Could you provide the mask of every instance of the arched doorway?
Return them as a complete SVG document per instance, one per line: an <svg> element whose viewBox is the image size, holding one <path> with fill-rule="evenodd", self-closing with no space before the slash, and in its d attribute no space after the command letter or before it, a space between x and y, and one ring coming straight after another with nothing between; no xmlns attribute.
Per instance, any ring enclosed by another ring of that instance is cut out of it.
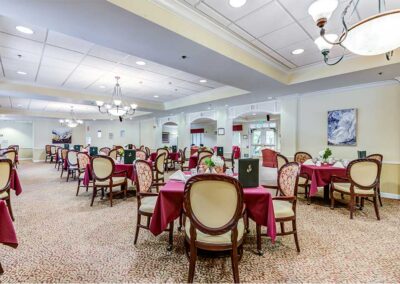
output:
<svg viewBox="0 0 400 284"><path fill-rule="evenodd" d="M198 118L191 122L190 127L190 132L191 136L190 140L192 146L201 146L208 147L212 148L217 145L217 121L210 118Z"/></svg>
<svg viewBox="0 0 400 284"><path fill-rule="evenodd" d="M233 119L233 130L232 138L233 146L239 146L241 149L243 157L261 157L261 150L265 148L269 148L276 151L280 151L280 114L273 114L259 111L257 112L251 112L245 113Z"/></svg>
<svg viewBox="0 0 400 284"><path fill-rule="evenodd" d="M177 148L178 142L178 124L174 122L167 122L163 124L162 125L162 138L161 136L162 141L161 142L163 146L172 147L172 146L176 146Z"/></svg>

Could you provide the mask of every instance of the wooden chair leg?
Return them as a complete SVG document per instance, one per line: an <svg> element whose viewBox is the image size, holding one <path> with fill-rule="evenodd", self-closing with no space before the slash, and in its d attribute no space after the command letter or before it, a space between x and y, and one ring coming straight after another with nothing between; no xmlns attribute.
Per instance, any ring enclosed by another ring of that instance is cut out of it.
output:
<svg viewBox="0 0 400 284"><path fill-rule="evenodd" d="M62 178L64 170L63 166L62 165L61 170L60 178Z"/></svg>
<svg viewBox="0 0 400 284"><path fill-rule="evenodd" d="M138 244L137 243L137 241L139 233L141 221L141 216L138 211L137 218L136 230L135 232L134 245Z"/></svg>
<svg viewBox="0 0 400 284"><path fill-rule="evenodd" d="M12 209L11 202L10 198L8 198L7 200L6 198L6 202L8 209L9 213L11 217L12 221L15 221Z"/></svg>
<svg viewBox="0 0 400 284"><path fill-rule="evenodd" d="M335 201L332 189L330 192L331 206L332 211L334 209Z"/></svg>
<svg viewBox="0 0 400 284"><path fill-rule="evenodd" d="M285 233L284 222L282 222L280 223L281 233Z"/></svg>
<svg viewBox="0 0 400 284"><path fill-rule="evenodd" d="M373 199L375 211L377 219L380 220L380 216L379 212L378 201L376 196L374 196Z"/></svg>
<svg viewBox="0 0 400 284"><path fill-rule="evenodd" d="M232 268L233 272L234 279L234 283L238 283L240 282L239 279L238 261L237 247L233 247L231 253Z"/></svg>
<svg viewBox="0 0 400 284"><path fill-rule="evenodd" d="M67 177L66 181L68 182L69 181L70 171L68 168L67 172L68 170Z"/></svg>
<svg viewBox="0 0 400 284"><path fill-rule="evenodd" d="M113 207L113 195L112 188L110 188L109 196L110 206L111 207Z"/></svg>
<svg viewBox="0 0 400 284"><path fill-rule="evenodd" d="M81 181L82 180L78 179L78 184L77 189L76 196L78 196L80 187Z"/></svg>
<svg viewBox="0 0 400 284"><path fill-rule="evenodd" d="M192 246L192 242L191 240L190 251L189 270L188 283L193 283L194 276L195 270L196 261L197 257L197 249L194 244Z"/></svg>
<svg viewBox="0 0 400 284"><path fill-rule="evenodd" d="M93 191L92 198L90 206L93 206L94 200L97 194L97 187L93 187Z"/></svg>
<svg viewBox="0 0 400 284"><path fill-rule="evenodd" d="M379 201L381 208L383 206L381 198L380 188L380 184L378 184L377 188L377 192Z"/></svg>
<svg viewBox="0 0 400 284"><path fill-rule="evenodd" d="M292 226L294 233L294 238L297 251L298 252L300 253L300 249L299 244L297 232L296 220L293 220L292 222Z"/></svg>
<svg viewBox="0 0 400 284"><path fill-rule="evenodd" d="M350 219L354 219L353 218L355 203L355 199L353 195L352 196L351 194L349 207L350 211Z"/></svg>
<svg viewBox="0 0 400 284"><path fill-rule="evenodd" d="M1 276L4 272L3 268L2 267L1 262L0 265L0 274Z"/></svg>
<svg viewBox="0 0 400 284"><path fill-rule="evenodd" d="M261 225L257 224L256 225L256 235L257 247L257 251L259 255L262 255L261 240Z"/></svg>

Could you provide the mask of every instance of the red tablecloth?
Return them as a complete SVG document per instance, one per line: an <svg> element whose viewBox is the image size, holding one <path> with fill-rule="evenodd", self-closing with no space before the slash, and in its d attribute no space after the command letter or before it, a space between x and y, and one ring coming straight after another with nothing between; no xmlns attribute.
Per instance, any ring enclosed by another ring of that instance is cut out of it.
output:
<svg viewBox="0 0 400 284"><path fill-rule="evenodd" d="M196 168L197 166L198 160L198 156L196 152L195 155L194 153L191 157L190 155L189 162L189 166L188 164L189 169Z"/></svg>
<svg viewBox="0 0 400 284"><path fill-rule="evenodd" d="M169 152L168 158L174 161L178 161L180 156L178 152L174 153L173 152ZM156 160L157 154L156 152L152 152L150 156L150 160L153 162Z"/></svg>
<svg viewBox="0 0 400 284"><path fill-rule="evenodd" d="M124 171L126 170L127 172L127 177L133 181L134 183L135 178L134 169L134 165L132 164L115 164L115 172ZM92 173L91 166L89 163L85 169L85 171L83 180L83 184L86 186L90 184L89 183L92 179ZM123 176L123 174L115 174L117 175L112 175L115 176Z"/></svg>
<svg viewBox="0 0 400 284"><path fill-rule="evenodd" d="M18 195L22 193L22 188L19 179L17 171L14 169L13 169L11 174L10 187L10 188L15 190L17 196Z"/></svg>
<svg viewBox="0 0 400 284"><path fill-rule="evenodd" d="M161 188L152 219L151 218L150 230L154 235L158 235L164 231L168 226L168 224L179 217L183 206L184 192L184 188L185 184L182 182L170 180L166 184L165 186ZM271 194L267 190L262 187L256 188L244 188L244 200L249 217L256 222L256 223L267 227L267 235L274 241L276 237L276 228L275 219Z"/></svg>
<svg viewBox="0 0 400 284"><path fill-rule="evenodd" d="M0 201L0 243L2 243L9 246L15 247L19 246L18 245L17 239L14 227L7 207L5 201L1 200Z"/></svg>
<svg viewBox="0 0 400 284"><path fill-rule="evenodd" d="M341 177L346 177L346 168L341 168L333 167L330 165L315 166L313 165L301 165L301 174L305 173L308 174L311 180L310 191L310 196L315 196L318 191L318 187L323 187L329 184L333 175Z"/></svg>

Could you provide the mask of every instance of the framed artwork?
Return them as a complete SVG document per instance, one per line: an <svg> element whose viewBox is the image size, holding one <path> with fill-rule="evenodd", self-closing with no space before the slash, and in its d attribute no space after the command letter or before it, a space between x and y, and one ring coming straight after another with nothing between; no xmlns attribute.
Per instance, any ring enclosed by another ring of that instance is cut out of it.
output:
<svg viewBox="0 0 400 284"><path fill-rule="evenodd" d="M52 143L55 144L70 144L72 141L72 129L68 128L58 128L52 130Z"/></svg>
<svg viewBox="0 0 400 284"><path fill-rule="evenodd" d="M217 133L219 135L225 135L225 129L223 128L218 128Z"/></svg>
<svg viewBox="0 0 400 284"><path fill-rule="evenodd" d="M356 134L357 118L357 109L353 108L351 109L347 109L328 111L328 145L339 146L356 146L357 140Z"/></svg>

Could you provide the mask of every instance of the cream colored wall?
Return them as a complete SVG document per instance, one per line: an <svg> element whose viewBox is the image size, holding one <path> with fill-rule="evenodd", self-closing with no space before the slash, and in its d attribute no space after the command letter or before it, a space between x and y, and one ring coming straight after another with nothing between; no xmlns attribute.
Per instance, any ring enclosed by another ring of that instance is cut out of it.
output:
<svg viewBox="0 0 400 284"><path fill-rule="evenodd" d="M28 159L32 158L33 139L32 138L33 127L31 121L12 121L8 120L6 121L0 121L0 138L1 148L6 148L10 145L16 144L20 146L19 153L19 159Z"/></svg>
<svg viewBox="0 0 400 284"><path fill-rule="evenodd" d="M372 85L373 84L344 91L334 90L320 94L316 94L304 95L299 97L298 115L298 140L297 151L306 151L313 155L317 155L319 151L327 147L327 111L332 110L351 108L357 108L357 146L329 146L336 158L357 159L357 150L366 150L367 154L380 153L384 156L384 162L382 174L382 191L387 193L400 195L400 114L399 110L400 104L400 84ZM285 127L293 128L293 125Z"/></svg>
<svg viewBox="0 0 400 284"><path fill-rule="evenodd" d="M151 119L140 120L140 144L148 147L153 150L157 149L160 144L161 146L161 127L158 127L154 118L149 118Z"/></svg>

